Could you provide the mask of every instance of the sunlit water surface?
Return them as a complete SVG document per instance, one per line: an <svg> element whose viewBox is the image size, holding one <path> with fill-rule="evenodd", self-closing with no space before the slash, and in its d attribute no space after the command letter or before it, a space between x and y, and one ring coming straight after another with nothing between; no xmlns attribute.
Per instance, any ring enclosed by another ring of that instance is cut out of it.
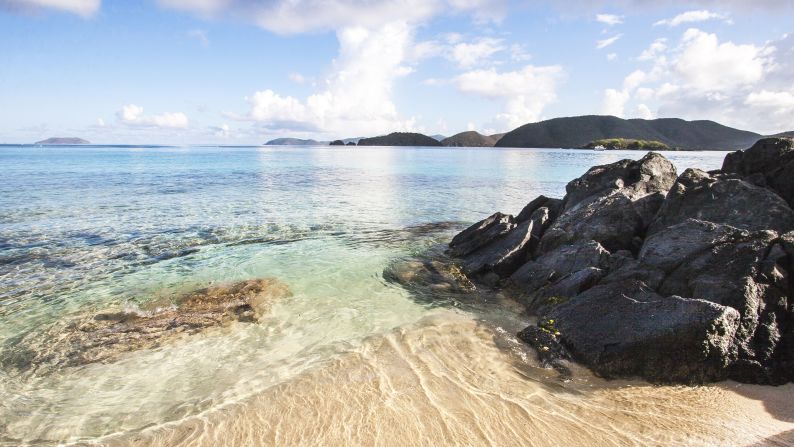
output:
<svg viewBox="0 0 794 447"><path fill-rule="evenodd" d="M605 382L576 367L571 378L539 367L533 353L512 336L528 322L519 312L496 304L479 310L432 306L382 278L383 268L396 260L421 253L448 240L458 229L497 210L514 213L538 194L563 196L566 183L596 164L641 157L643 153L552 150L396 148L129 148L107 147L65 148L1 147L0 164L0 344L9 350L20 337L73 317L115 306L135 307L160 296L251 278L270 277L284 281L293 292L257 324L237 324L224 330L212 330L152 349L125 354L120 360L30 375L8 367L0 371L0 443L9 445L58 443L147 444L467 445L678 444L702 445L751 444L766 438L785 443L785 432L794 428L786 400L793 388L744 387L734 384L704 387L654 387L638 382ZM679 168L719 169L725 153L709 152L665 153Z"/></svg>

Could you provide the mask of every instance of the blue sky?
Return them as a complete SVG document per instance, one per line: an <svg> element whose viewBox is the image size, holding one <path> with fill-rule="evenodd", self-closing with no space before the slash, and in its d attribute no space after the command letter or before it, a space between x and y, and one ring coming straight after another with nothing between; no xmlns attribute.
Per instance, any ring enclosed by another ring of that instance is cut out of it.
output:
<svg viewBox="0 0 794 447"><path fill-rule="evenodd" d="M151 0L138 2L105 0L0 0L0 142L25 143L52 136L81 136L96 143L257 144L278 136L310 137L322 140L382 134L396 129L448 135L471 129L487 133L504 132L525 123L561 116L604 113L629 118L675 117L712 120L765 134L794 129L794 3L786 0L754 1L642 1L380 0Z"/></svg>

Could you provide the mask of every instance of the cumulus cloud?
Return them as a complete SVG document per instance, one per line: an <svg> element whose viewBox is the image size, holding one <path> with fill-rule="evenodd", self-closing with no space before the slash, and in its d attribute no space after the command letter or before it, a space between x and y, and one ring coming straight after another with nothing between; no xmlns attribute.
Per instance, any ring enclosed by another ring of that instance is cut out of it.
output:
<svg viewBox="0 0 794 447"><path fill-rule="evenodd" d="M99 9L101 4L101 0L0 0L0 9L23 12L30 12L49 9L75 14L84 17L89 17L94 15Z"/></svg>
<svg viewBox="0 0 794 447"><path fill-rule="evenodd" d="M638 59L642 61L652 61L654 60L667 49L667 38L658 38L646 49L639 55Z"/></svg>
<svg viewBox="0 0 794 447"><path fill-rule="evenodd" d="M702 91L722 91L758 82L770 64L771 49L748 44L738 45L732 42L720 43L716 34L707 33L696 29L689 29L683 35L680 48L680 52L674 62L673 68L687 85Z"/></svg>
<svg viewBox="0 0 794 447"><path fill-rule="evenodd" d="M658 21L653 25L656 26L665 25L670 27L674 27L686 23L701 22L711 20L729 20L725 15L705 10L692 10L694 11L689 11L679 14L672 18Z"/></svg>
<svg viewBox="0 0 794 447"><path fill-rule="evenodd" d="M505 49L502 39L488 38L481 38L471 43L459 43L454 45L451 49L451 58L460 68L469 68L473 66L481 64L494 54Z"/></svg>
<svg viewBox="0 0 794 447"><path fill-rule="evenodd" d="M188 117L182 112L168 112L157 115L145 115L143 107L134 104L124 105L116 115L120 123L127 126L136 127L167 128L165 129L181 129L189 127Z"/></svg>
<svg viewBox="0 0 794 447"><path fill-rule="evenodd" d="M233 118L255 122L261 128L273 130L286 130L315 133L320 132L331 132L349 134L375 134L396 130L411 130L414 126L414 119L401 118L391 98L393 85L396 79L411 72L404 64L412 39L412 29L406 22L395 22L383 26L376 30L360 27L348 27L337 32L340 48L338 56L332 65L332 70L320 84L327 87L303 100L294 97L281 95L271 90L258 91L246 99L250 105L250 112L241 116L229 115Z"/></svg>
<svg viewBox="0 0 794 447"><path fill-rule="evenodd" d="M596 14L596 21L611 26L622 24L624 20L623 16L611 14Z"/></svg>
<svg viewBox="0 0 794 447"><path fill-rule="evenodd" d="M607 47L613 44L619 40L623 35L619 34L602 40L597 41L596 46L597 49L602 49Z"/></svg>
<svg viewBox="0 0 794 447"><path fill-rule="evenodd" d="M544 108L556 100L556 89L564 74L561 66L538 66L528 65L521 69L514 71L499 72L494 69L468 71L456 77L455 84L459 91L480 96L489 99L503 101L503 111L497 115L491 125L498 130L509 130L521 125L541 119Z"/></svg>
<svg viewBox="0 0 794 447"><path fill-rule="evenodd" d="M480 20L498 20L504 13L506 0L383 0L379 1L363 0L273 0L256 2L248 0L157 0L164 7L195 13L203 17L232 16L252 21L261 27L277 33L288 34L319 30L328 30L359 26L372 29L397 20L413 23L425 20L437 14L446 13L469 12Z"/></svg>
<svg viewBox="0 0 794 447"><path fill-rule="evenodd" d="M649 69L635 71L625 77L622 89L607 89L604 93L604 110L625 115L629 102L643 101L633 109L629 109L634 116L646 116L656 108L658 116L671 116L689 119L712 119L729 125L765 133L774 133L791 128L794 112L794 36L784 36L780 39L759 45L720 40L717 35L696 29L689 29L682 34L678 43L672 47L662 40L655 41L637 60L652 63Z"/></svg>

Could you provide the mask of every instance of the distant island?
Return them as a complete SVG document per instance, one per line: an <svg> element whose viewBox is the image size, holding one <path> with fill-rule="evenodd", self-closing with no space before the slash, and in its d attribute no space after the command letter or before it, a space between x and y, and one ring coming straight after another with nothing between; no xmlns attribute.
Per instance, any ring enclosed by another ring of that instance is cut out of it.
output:
<svg viewBox="0 0 794 447"><path fill-rule="evenodd" d="M264 145L282 145L299 146L315 145L319 145L324 144L312 139L285 138L284 138L279 138L268 141Z"/></svg>
<svg viewBox="0 0 794 447"><path fill-rule="evenodd" d="M616 138L657 141L667 145L685 150L735 150L748 147L764 136L757 133L735 129L710 121L689 121L673 118L667 118L650 120L638 119L623 119L612 116L589 116L558 118L524 125L508 133L497 142L496 146L503 147L566 148L580 148L595 140Z"/></svg>
<svg viewBox="0 0 794 447"><path fill-rule="evenodd" d="M80 138L72 137L52 137L47 139L35 142L34 144L39 145L77 145L92 144L88 141Z"/></svg>
<svg viewBox="0 0 794 447"><path fill-rule="evenodd" d="M613 138L611 139L594 140L581 148L586 149L596 149L619 150L633 150L656 151L666 151L673 150L667 145L659 141L647 140L642 140L619 138Z"/></svg>
<svg viewBox="0 0 794 447"><path fill-rule="evenodd" d="M413 132L397 132L369 138L356 138L336 139L330 142L292 138L278 138L267 142L266 145L323 145L396 146L498 147L529 148L592 148L639 150L719 150L728 151L749 147L765 135L738 129L707 120L689 121L677 118L643 119L624 119L612 116L588 115L582 116L557 118L524 125L506 133L487 135L474 131L466 131L445 138L441 135L430 136ZM794 130L769 136L774 137L794 137Z"/></svg>
<svg viewBox="0 0 794 447"><path fill-rule="evenodd" d="M465 131L447 138L441 141L442 145L450 147L494 147L501 136L501 134L493 136L484 135L474 131Z"/></svg>
<svg viewBox="0 0 794 447"><path fill-rule="evenodd" d="M442 146L441 142L431 137L419 133L399 132L395 132L388 135L362 139L358 142L358 146Z"/></svg>

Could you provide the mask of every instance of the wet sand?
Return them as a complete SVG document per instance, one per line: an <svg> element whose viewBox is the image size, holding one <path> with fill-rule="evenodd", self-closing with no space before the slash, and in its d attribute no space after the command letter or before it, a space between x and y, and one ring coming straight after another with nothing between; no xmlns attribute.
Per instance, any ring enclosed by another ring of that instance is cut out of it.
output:
<svg viewBox="0 0 794 447"><path fill-rule="evenodd" d="M383 336L369 338L360 348L244 400L174 422L132 433L110 436L97 441L103 445L213 446L218 445L434 445L620 446L629 445L747 446L764 445L783 446L794 445L794 385L771 387L725 383L702 387L656 386L637 381L604 381L573 365L571 377L564 377L552 370L539 368L533 353L497 326L476 321L467 315L450 311L430 317Z"/></svg>

